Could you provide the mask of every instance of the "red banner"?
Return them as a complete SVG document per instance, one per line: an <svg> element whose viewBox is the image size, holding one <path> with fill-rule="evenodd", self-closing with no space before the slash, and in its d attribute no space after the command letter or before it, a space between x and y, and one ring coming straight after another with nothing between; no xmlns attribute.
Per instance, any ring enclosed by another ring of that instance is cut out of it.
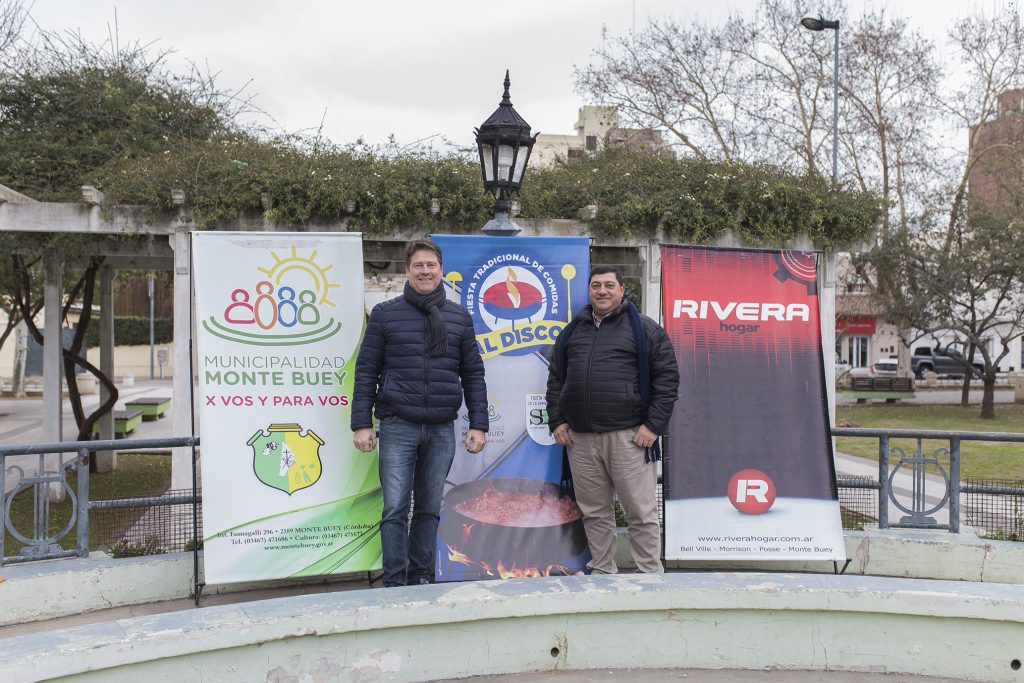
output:
<svg viewBox="0 0 1024 683"><path fill-rule="evenodd" d="M816 282L817 256L814 252L764 251L662 246L663 320L676 351L680 374L680 397L671 420L665 460L665 556L669 559L845 559L825 390Z"/></svg>

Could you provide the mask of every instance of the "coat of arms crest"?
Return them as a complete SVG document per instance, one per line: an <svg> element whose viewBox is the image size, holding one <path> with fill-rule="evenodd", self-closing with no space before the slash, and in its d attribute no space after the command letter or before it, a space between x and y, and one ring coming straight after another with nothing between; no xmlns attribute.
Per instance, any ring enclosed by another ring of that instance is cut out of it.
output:
<svg viewBox="0 0 1024 683"><path fill-rule="evenodd" d="M266 431L257 431L246 443L253 448L253 470L259 480L267 486L284 492L290 495L299 490L310 487L318 481L321 475L322 467L319 455L319 447L325 444L311 429L302 434L302 427L294 422L282 424L271 424Z"/></svg>

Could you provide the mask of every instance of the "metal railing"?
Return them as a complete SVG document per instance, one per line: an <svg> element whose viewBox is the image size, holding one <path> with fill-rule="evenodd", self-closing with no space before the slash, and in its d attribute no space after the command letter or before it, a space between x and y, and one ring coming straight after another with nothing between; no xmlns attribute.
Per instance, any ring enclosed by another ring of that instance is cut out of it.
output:
<svg viewBox="0 0 1024 683"><path fill-rule="evenodd" d="M91 452L109 450L131 450L135 451L198 446L198 436L183 437L62 442L58 443L0 446L0 566L34 560L89 556L89 510L137 503L138 499L123 501L89 501L89 462ZM27 491L32 492L32 530L18 529L11 516L11 507L15 497ZM53 503L68 495L71 502L69 520L59 528L53 528ZM7 457L38 455L34 473L28 473L22 465L8 465ZM15 556L7 557L5 551L5 530L23 546ZM192 495L163 500L151 499L152 503L162 505L192 503ZM74 529L76 533L75 550L65 549L60 543ZM9 493L5 493L8 474L18 475L18 482ZM76 473L76 484L73 489L68 480L70 472ZM60 458L55 467L47 467L47 456L51 461ZM64 453L75 453L74 457L64 460Z"/></svg>
<svg viewBox="0 0 1024 683"><path fill-rule="evenodd" d="M879 528L912 528L945 529L958 534L961 520L961 493L987 497L978 507L995 508L990 502L998 497L1012 497L1012 516L1024 514L1024 489L1020 483L963 482L960 475L962 441L1024 443L1024 434L925 430L892 430L853 428L835 428L833 436L878 439L877 477L838 475L844 526L852 529L864 523L876 523ZM7 477L15 473L19 478L17 485L0 499L0 532L5 529L23 546L15 556L5 557L5 533L0 533L0 566L33 560L89 556L89 510L120 508L147 508L199 503L189 492L165 496L98 501L89 499L89 457L93 451L116 450L142 451L180 447L195 447L200 443L197 436L168 438L68 442L0 447L0 493L6 489ZM18 529L10 514L13 497L32 490L33 520L31 531ZM52 531L51 502L62 494L71 498L71 513L66 523ZM7 457L38 455L34 474L21 465L8 465ZM74 453L73 457L46 471L47 455ZM891 443L898 439L916 440L916 448L909 452ZM926 454L923 442L930 440L944 441L949 444ZM59 543L75 530L75 550L66 549ZM890 504L905 514L897 522L889 522ZM945 507L949 521L941 524L932 516ZM903 471L910 488L893 485ZM1024 528L1019 517L1008 521L1010 528ZM864 494L877 490L877 504ZM76 476L74 488L67 482L72 471ZM891 456L897 456L896 464L890 466ZM193 534L192 543L200 542Z"/></svg>
<svg viewBox="0 0 1024 683"><path fill-rule="evenodd" d="M1024 443L1024 433L981 432L926 430L850 428L835 428L832 432L833 436L878 439L878 480L871 482L862 480L848 483L851 488L873 488L878 490L877 524L879 528L945 529L959 534L961 517L961 493L971 493L992 496L1021 495L1021 487L978 483L964 483L961 478L961 443L965 441L978 441L1002 443ZM893 482L904 470L910 486L906 494L898 495ZM916 441L916 448L909 454L901 447L889 445L895 439L908 439ZM929 454L925 451L923 442L927 440L945 441L949 446L936 448ZM905 513L897 523L889 521L889 503ZM928 497L929 475L933 484L940 483L942 489L935 495ZM940 523L932 516L945 508L948 512L948 523ZM897 462L890 468L890 455L898 456ZM928 470L933 470L938 475L930 475ZM948 460L948 469L942 464Z"/></svg>

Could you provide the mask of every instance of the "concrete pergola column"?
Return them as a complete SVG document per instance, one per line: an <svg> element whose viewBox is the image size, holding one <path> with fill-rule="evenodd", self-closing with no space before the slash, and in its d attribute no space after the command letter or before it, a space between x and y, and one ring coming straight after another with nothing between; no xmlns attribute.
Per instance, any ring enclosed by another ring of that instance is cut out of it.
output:
<svg viewBox="0 0 1024 683"><path fill-rule="evenodd" d="M648 241L639 247L642 264L643 291L643 313L656 321L661 321L662 294L661 289L661 264L660 237Z"/></svg>
<svg viewBox="0 0 1024 683"><path fill-rule="evenodd" d="M169 238L174 254L174 269L173 290L174 302L173 325L174 352L172 386L174 399L171 406L172 434L176 436L185 436L193 434L192 405L193 360L189 341L192 336L191 312L192 308L192 288L190 236L186 226L180 224ZM192 485L192 449L185 447L172 449L172 472L171 489L190 489Z"/></svg>
<svg viewBox="0 0 1024 683"><path fill-rule="evenodd" d="M833 249L825 249L822 255L817 273L817 282L818 286L822 350L830 424L834 427L836 420L836 391L835 360L836 322L836 289L837 255Z"/></svg>
<svg viewBox="0 0 1024 683"><path fill-rule="evenodd" d="M43 400L43 429L45 441L52 443L63 441L63 401L62 390L63 386L62 337L62 266L60 254L50 252L44 258L45 279L44 288ZM60 467L63 455L56 453L44 456L43 468L47 472L56 472ZM64 489L58 485L52 485L49 490L50 499L57 501L63 499Z"/></svg>
<svg viewBox="0 0 1024 683"><path fill-rule="evenodd" d="M106 377L113 378L114 372L114 314L113 281L116 273L108 266L103 266L100 272L100 293L101 309L99 321L100 335L100 370ZM108 472L117 468L117 451L99 451L95 453L96 472ZM112 409L99 419L99 439L111 441L114 437L114 417ZM101 406L110 398L110 393L101 382L99 396Z"/></svg>

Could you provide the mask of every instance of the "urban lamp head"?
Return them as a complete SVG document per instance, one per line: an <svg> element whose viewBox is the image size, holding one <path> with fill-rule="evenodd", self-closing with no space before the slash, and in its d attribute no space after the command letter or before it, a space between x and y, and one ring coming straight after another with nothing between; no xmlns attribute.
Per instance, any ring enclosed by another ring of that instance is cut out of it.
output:
<svg viewBox="0 0 1024 683"><path fill-rule="evenodd" d="M812 31L822 31L826 29L839 29L839 20L825 20L821 14L808 14L802 18L800 23L803 27Z"/></svg>

